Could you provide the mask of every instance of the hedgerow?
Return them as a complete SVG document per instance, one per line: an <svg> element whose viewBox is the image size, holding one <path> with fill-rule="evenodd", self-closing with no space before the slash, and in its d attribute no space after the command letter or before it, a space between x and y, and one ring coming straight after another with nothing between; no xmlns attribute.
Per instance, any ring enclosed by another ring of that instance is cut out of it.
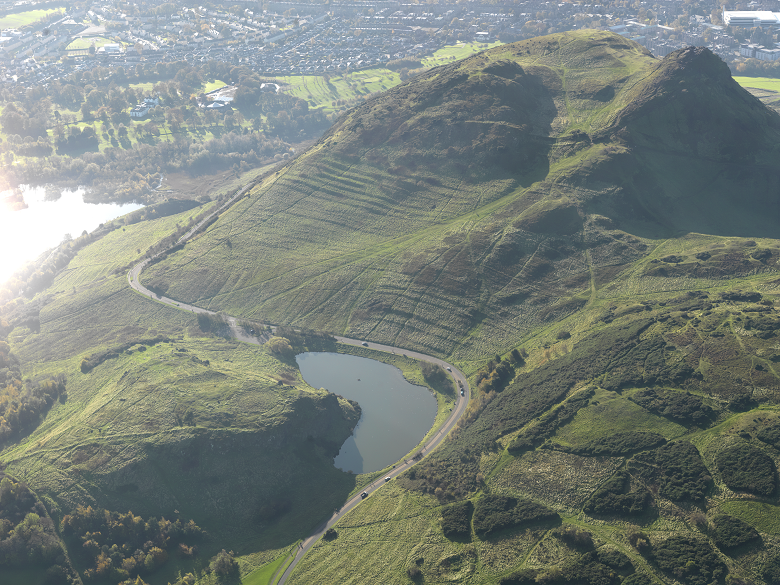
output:
<svg viewBox="0 0 780 585"><path fill-rule="evenodd" d="M486 494L477 501L474 512L473 521L475 533L483 539L505 529L512 527L559 519L558 514L543 505L527 500L506 496Z"/></svg>
<svg viewBox="0 0 780 585"><path fill-rule="evenodd" d="M776 490L776 470L773 461L767 454L747 443L738 443L719 452L716 457L715 461L724 482L729 488L735 491L742 491L763 496L770 496Z"/></svg>
<svg viewBox="0 0 780 585"><path fill-rule="evenodd" d="M115 358L134 345L147 346L153 346L159 343L166 343L174 340L164 335L158 335L152 338L146 338L129 341L119 345L103 351L95 353L83 358L80 367L81 373L87 373L107 360Z"/></svg>

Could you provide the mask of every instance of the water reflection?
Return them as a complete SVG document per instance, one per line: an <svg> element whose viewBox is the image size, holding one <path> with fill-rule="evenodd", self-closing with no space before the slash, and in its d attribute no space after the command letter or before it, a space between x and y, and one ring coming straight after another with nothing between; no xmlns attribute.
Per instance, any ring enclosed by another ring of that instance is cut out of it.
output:
<svg viewBox="0 0 780 585"><path fill-rule="evenodd" d="M416 446L433 425L437 409L436 399L427 388L412 385L407 382L398 368L377 361L355 356L331 353L305 353L297 356L298 365L306 382L313 387L323 387L346 398L356 400L362 408L362 417L353 435L343 445L335 463L338 468L356 473L364 473L379 470L397 461Z"/></svg>
<svg viewBox="0 0 780 585"><path fill-rule="evenodd" d="M88 204L83 201L83 190L71 191L63 191L62 195L57 201L46 201L44 187L29 188L22 185L22 192L29 208L13 212L0 205L0 283L5 282L15 271L47 250L58 245L67 233L77 238L84 230L90 232L97 228L100 224L140 208L143 205L133 204L120 205L114 204Z"/></svg>

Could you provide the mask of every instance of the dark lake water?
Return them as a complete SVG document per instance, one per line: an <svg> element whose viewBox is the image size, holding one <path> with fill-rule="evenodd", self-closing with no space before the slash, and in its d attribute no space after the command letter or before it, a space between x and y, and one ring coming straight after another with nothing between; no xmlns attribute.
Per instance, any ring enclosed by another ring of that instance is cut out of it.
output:
<svg viewBox="0 0 780 585"><path fill-rule="evenodd" d="M378 470L396 462L418 444L432 426L437 412L437 405L434 395L426 388L413 385L406 381L398 368L381 362L361 357L334 353L311 352L300 354L296 357L302 376L308 384L316 388L322 388L358 402L362 409L362 415L353 435L346 440L334 462L337 468L356 473L365 473Z"/></svg>

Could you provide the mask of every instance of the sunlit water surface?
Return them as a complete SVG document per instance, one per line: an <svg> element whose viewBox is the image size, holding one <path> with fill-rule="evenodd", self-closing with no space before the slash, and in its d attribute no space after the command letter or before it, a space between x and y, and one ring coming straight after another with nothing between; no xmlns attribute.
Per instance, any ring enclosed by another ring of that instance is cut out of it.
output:
<svg viewBox="0 0 780 585"><path fill-rule="evenodd" d="M366 473L379 470L396 462L414 448L433 426L437 410L436 399L428 389L410 384L398 368L378 361L356 356L340 354L312 352L300 354L296 358L303 378L310 385L317 388L323 388L359 403L362 409L362 415L353 435L346 440L334 462L337 468L356 473Z"/></svg>
<svg viewBox="0 0 780 585"><path fill-rule="evenodd" d="M84 230L90 232L97 228L100 224L140 208L139 204L88 204L83 201L83 190L71 191L63 191L62 195L57 201L45 201L45 188L29 188L21 186L28 208L18 211L10 211L0 204L0 285L10 278L12 274L27 262L33 260L45 251L58 245L67 233L77 238Z"/></svg>

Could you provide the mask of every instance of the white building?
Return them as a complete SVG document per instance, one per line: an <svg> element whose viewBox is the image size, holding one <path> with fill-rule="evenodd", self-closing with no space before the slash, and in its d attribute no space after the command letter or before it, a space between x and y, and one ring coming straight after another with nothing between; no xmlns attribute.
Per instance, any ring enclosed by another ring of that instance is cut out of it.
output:
<svg viewBox="0 0 780 585"><path fill-rule="evenodd" d="M762 47L755 50L755 58L760 60L767 61L774 61L780 59L780 49L771 49Z"/></svg>
<svg viewBox="0 0 780 585"><path fill-rule="evenodd" d="M780 25L780 13L768 11L731 11L723 10L723 21L727 26L766 27Z"/></svg>
<svg viewBox="0 0 780 585"><path fill-rule="evenodd" d="M750 43L744 43L740 45L740 55L746 57L755 58L757 49L764 49L761 45Z"/></svg>

